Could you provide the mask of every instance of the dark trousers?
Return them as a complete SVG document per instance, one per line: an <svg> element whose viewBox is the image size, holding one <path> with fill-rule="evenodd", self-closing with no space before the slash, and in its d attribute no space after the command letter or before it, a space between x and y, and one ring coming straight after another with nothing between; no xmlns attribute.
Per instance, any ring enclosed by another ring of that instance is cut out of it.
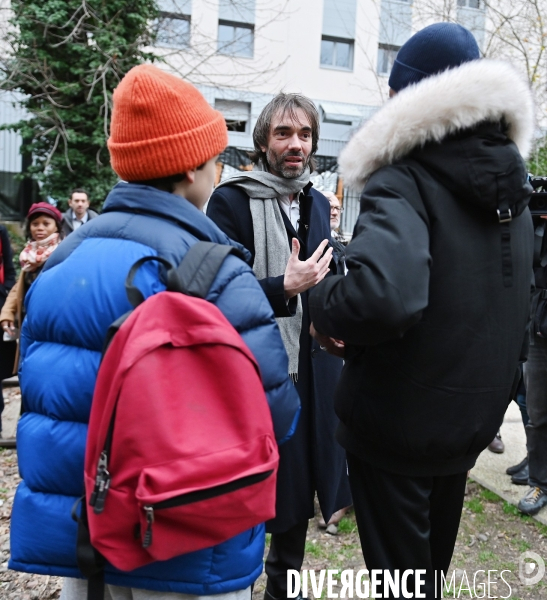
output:
<svg viewBox="0 0 547 600"><path fill-rule="evenodd" d="M3 391L1 387L1 381L12 376L13 372L16 350L16 342L5 342L0 339L0 433L2 430L2 424L1 415L4 409L4 404Z"/></svg>
<svg viewBox="0 0 547 600"><path fill-rule="evenodd" d="M437 578L440 599L440 573L449 569L458 530L463 503L467 473L445 476L420 477L397 475L372 466L348 453L349 478L364 559L368 570L377 569L393 571L398 569L401 575L405 570L427 569L427 574L423 578L427 584L419 589L429 600L435 598L435 574ZM409 578L408 592L414 591L413 579Z"/></svg>
<svg viewBox="0 0 547 600"><path fill-rule="evenodd" d="M300 571L304 559L306 536L309 521L305 520L297 524L285 532L272 534L269 551L265 564L265 571L268 578L267 585L267 589L270 594L277 598L286 598L287 594L287 570L292 569Z"/></svg>
<svg viewBox="0 0 547 600"><path fill-rule="evenodd" d="M526 427L527 444L529 459L529 482L531 486L537 486L547 493L547 341L540 338L534 337L533 344L530 345L528 359L524 366L524 379L526 390L526 402L529 421Z"/></svg>

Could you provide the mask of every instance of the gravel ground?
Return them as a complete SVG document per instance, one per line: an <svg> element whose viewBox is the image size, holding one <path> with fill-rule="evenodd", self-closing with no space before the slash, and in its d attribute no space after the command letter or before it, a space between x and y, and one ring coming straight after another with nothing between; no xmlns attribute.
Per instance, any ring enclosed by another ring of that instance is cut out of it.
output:
<svg viewBox="0 0 547 600"><path fill-rule="evenodd" d="M16 454L14 450L2 450L0 454L0 550L2 563L0 569L0 600L26 600L59 598L61 587L61 580L57 578L16 572L7 569L7 562L9 555L9 530L11 510L16 486L19 480Z"/></svg>
<svg viewBox="0 0 547 600"><path fill-rule="evenodd" d="M512 600L547 600L547 575L535 586L524 586L518 578L519 558L525 551L534 551L547 561L547 527L530 518L520 515L516 508L474 482L470 482L451 568L455 573L456 592L445 593L444 598L479 598L483 592L479 585L474 592L472 586L474 574L480 570L498 572L493 574L492 579L497 578L502 570L509 570L503 576L511 588L510 595L508 587L500 580L497 588L493 584L490 597L508 597ZM9 522L15 489L19 480L16 452L8 449L0 451L0 600L27 600L59 598L61 586L60 578L19 573L6 569L9 555ZM309 523L304 569L364 569L365 565L361 553L354 516L351 514L340 522L338 535L330 535L318 528L318 516ZM256 583L253 600L262 600L265 578L263 574ZM18 388L11 388L9 393L14 401L19 392ZM466 581L470 582L472 590L466 591Z"/></svg>

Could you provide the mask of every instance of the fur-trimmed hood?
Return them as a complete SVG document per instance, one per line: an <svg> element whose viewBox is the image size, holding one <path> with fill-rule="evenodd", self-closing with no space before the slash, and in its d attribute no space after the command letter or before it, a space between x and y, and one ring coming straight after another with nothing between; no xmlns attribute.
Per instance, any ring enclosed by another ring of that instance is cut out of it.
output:
<svg viewBox="0 0 547 600"><path fill-rule="evenodd" d="M497 60L484 59L463 64L459 67L428 78L403 90L383 106L352 138L342 152L339 159L341 173L346 183L360 191L371 174L380 168L406 156L413 150L431 142L439 142L451 134L474 126L485 121L504 121L507 126L506 134L515 143L524 158L530 153L534 131L534 115L532 94L527 82L509 63Z"/></svg>

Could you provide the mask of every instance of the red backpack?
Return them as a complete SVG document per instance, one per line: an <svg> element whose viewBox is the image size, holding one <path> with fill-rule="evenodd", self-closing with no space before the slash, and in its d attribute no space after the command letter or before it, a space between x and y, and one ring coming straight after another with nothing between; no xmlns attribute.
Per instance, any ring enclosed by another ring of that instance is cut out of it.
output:
<svg viewBox="0 0 547 600"><path fill-rule="evenodd" d="M161 257L145 257L133 265L125 282L129 299L136 309L113 324L115 333L104 353L95 388L88 431L85 464L85 485L90 538L93 548L118 569L127 570L219 544L248 529L274 517L278 454L271 417L257 362L237 332L216 306L204 299L225 257L235 248L200 241L191 248L177 270ZM167 290L145 299L131 283L139 267L148 260L156 260L167 266ZM85 565L79 567L87 575L94 570Z"/></svg>

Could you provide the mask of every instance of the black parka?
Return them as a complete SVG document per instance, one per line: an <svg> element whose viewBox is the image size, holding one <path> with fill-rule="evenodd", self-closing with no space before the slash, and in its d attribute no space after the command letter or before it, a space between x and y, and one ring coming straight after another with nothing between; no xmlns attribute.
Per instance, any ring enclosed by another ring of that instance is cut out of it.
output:
<svg viewBox="0 0 547 600"><path fill-rule="evenodd" d="M398 474L422 476L455 474L472 468L478 455L495 436L509 402L515 374L522 352L529 312L533 246L532 224L527 205L530 192L524 162L503 121L480 123L408 151L407 155L373 172L361 196L361 212L346 257L348 277L332 277L318 285L310 295L310 311L316 330L347 342L346 359L334 406L341 421L337 437L347 450L375 466Z"/></svg>

